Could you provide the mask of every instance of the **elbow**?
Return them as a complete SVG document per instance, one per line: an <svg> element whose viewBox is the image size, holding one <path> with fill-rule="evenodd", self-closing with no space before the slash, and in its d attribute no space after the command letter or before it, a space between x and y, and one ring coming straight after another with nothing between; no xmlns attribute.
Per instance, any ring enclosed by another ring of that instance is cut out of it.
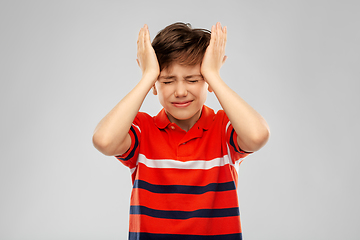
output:
<svg viewBox="0 0 360 240"><path fill-rule="evenodd" d="M248 138L243 140L238 136L238 144L241 149L247 152L255 152L259 150L267 143L270 136L270 131L268 127L263 128L265 129L259 130L250 135L251 137Z"/></svg>
<svg viewBox="0 0 360 240"><path fill-rule="evenodd" d="M112 136L106 135L96 132L95 132L92 139L93 144L96 149L102 153L107 156L117 156L123 154L130 148L131 144L131 139L129 135L126 136L124 140L120 141L118 140L121 138L115 138Z"/></svg>
<svg viewBox="0 0 360 240"><path fill-rule="evenodd" d="M270 132L268 128L267 128L256 134L252 141L254 146L258 150L260 149L267 143L270 136Z"/></svg>
<svg viewBox="0 0 360 240"><path fill-rule="evenodd" d="M253 136L252 140L255 151L259 150L260 149L267 143L270 136L270 130L268 125L265 120L262 122L262 126L258 128L256 132L253 135Z"/></svg>
<svg viewBox="0 0 360 240"><path fill-rule="evenodd" d="M101 136L95 132L92 138L92 141L95 148L100 152L107 156L113 156L113 151L111 151L111 142L108 140L103 136Z"/></svg>

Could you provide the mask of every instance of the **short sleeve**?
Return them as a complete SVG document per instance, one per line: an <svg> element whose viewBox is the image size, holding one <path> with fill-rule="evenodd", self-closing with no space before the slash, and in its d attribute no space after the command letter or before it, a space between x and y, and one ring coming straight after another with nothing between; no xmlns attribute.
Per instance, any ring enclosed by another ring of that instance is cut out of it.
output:
<svg viewBox="0 0 360 240"><path fill-rule="evenodd" d="M129 132L129 134L131 138L131 145L129 149L125 153L121 155L115 156L120 162L131 169L135 167L136 167L139 153L140 146L141 132L139 125L139 119L138 117L139 113L138 113L131 126Z"/></svg>
<svg viewBox="0 0 360 240"><path fill-rule="evenodd" d="M239 162L241 163L243 159L247 156L253 152L246 152L241 149L238 145L237 140L237 136L238 136L231 123L225 114L224 123L226 124L225 127L225 131L227 144L228 148L228 152L231 157L233 163Z"/></svg>

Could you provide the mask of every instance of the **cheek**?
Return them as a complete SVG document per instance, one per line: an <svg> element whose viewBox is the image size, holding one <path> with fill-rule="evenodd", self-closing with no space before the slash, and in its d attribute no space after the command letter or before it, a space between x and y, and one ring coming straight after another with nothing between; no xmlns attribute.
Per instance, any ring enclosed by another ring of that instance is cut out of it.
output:
<svg viewBox="0 0 360 240"><path fill-rule="evenodd" d="M162 85L161 86L157 86L157 94L160 102L162 103L171 96L173 92L170 86L166 86Z"/></svg>
<svg viewBox="0 0 360 240"><path fill-rule="evenodd" d="M207 88L203 88L202 91L201 97L204 102L206 101L208 90Z"/></svg>
<svg viewBox="0 0 360 240"><path fill-rule="evenodd" d="M202 84L195 87L197 88L194 88L194 92L197 92L198 93L198 97L203 99L204 97L206 100L208 90L208 86L207 83Z"/></svg>

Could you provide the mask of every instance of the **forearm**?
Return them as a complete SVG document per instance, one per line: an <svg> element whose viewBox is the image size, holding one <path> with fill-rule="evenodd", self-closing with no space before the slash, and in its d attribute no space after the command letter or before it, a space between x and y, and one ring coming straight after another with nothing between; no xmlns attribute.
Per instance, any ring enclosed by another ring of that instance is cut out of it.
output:
<svg viewBox="0 0 360 240"><path fill-rule="evenodd" d="M106 155L119 155L124 153L131 147L131 139L128 133L132 123L150 89L154 84L160 73L159 67L155 52L151 45L149 32L146 23L143 28L140 29L137 44L137 62L142 71L142 78L138 84L100 121L94 132L93 139L94 146L101 152Z"/></svg>
<svg viewBox="0 0 360 240"><path fill-rule="evenodd" d="M212 26L211 35L211 39L204 56L201 67L201 73L213 91L232 124L238 136L237 139L238 144L242 150L252 152L258 150L267 142L269 135L269 129L267 124L260 114L259 114L235 92L224 83L219 74L222 64L226 61L225 48L227 36L227 27L222 28L219 22L216 25Z"/></svg>
<svg viewBox="0 0 360 240"><path fill-rule="evenodd" d="M93 142L95 147L101 152L106 155L117 155L126 152L131 143L128 133L132 123L153 83L154 79L144 76L141 80L98 124L93 135Z"/></svg>
<svg viewBox="0 0 360 240"><path fill-rule="evenodd" d="M221 105L228 117L238 136L238 144L242 149L242 150L251 152L259 150L267 142L269 135L269 128L266 122L262 116L258 113L248 104L234 91L224 82L218 74L212 74L209 76L207 76L207 81L214 92Z"/></svg>

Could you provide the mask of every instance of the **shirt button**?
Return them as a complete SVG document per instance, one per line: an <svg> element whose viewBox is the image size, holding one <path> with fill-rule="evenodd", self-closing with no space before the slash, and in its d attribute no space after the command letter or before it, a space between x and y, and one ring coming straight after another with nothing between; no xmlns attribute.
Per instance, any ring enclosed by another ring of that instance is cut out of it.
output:
<svg viewBox="0 0 360 240"><path fill-rule="evenodd" d="M173 131L175 128L174 126L170 126L170 127Z"/></svg>

